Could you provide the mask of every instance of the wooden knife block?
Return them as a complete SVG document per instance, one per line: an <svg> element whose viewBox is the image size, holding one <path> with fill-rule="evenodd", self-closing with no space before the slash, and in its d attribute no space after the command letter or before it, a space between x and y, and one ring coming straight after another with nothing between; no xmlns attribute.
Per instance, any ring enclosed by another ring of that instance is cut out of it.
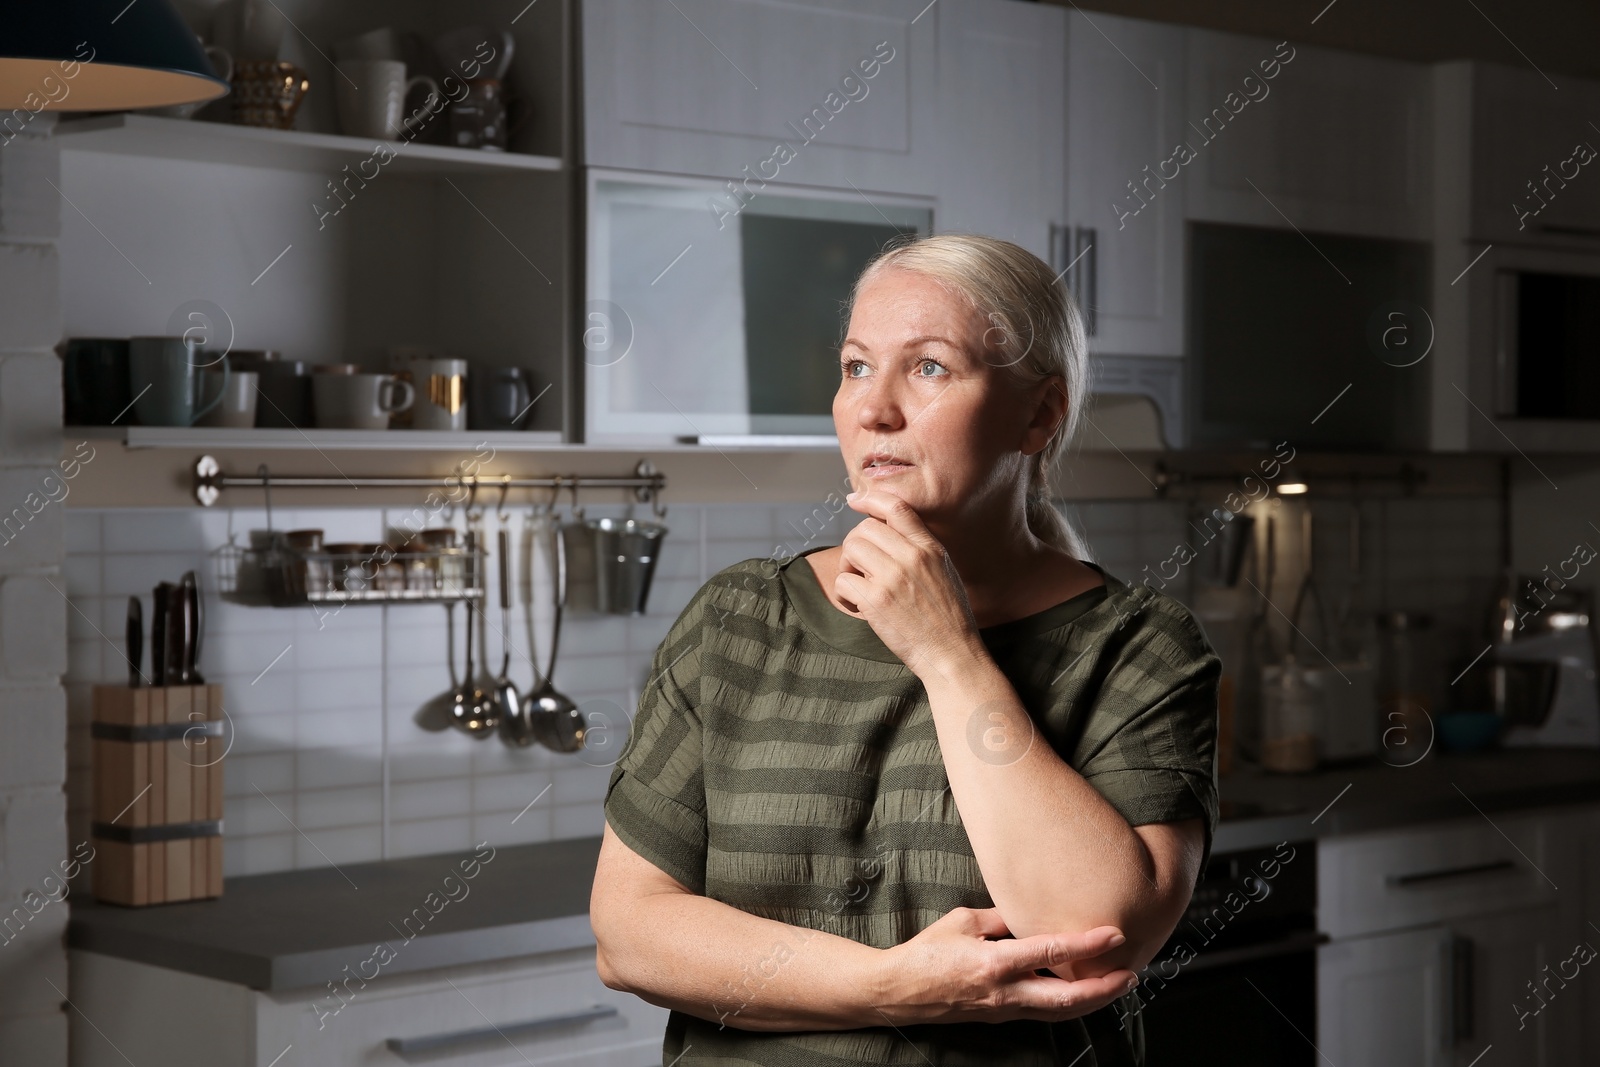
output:
<svg viewBox="0 0 1600 1067"><path fill-rule="evenodd" d="M132 687L95 685L91 726L93 779L92 834L94 840L93 893L99 901L135 906L217 897L222 893L223 754L227 741L222 735L222 686L216 685Z"/></svg>

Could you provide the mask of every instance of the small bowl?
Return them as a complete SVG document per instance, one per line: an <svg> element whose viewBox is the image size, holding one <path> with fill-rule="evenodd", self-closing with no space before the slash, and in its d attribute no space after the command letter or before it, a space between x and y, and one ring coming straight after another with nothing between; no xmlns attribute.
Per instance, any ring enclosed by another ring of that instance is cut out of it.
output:
<svg viewBox="0 0 1600 1067"><path fill-rule="evenodd" d="M1502 718L1491 711L1457 711L1445 713L1437 718L1436 725L1440 742L1447 751L1476 751L1486 749L1494 745L1498 739L1502 725Z"/></svg>

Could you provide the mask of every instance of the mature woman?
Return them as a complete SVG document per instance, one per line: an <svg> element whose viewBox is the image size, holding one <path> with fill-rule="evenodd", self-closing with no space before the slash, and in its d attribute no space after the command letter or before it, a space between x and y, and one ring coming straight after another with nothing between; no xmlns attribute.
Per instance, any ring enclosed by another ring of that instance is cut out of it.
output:
<svg viewBox="0 0 1600 1067"><path fill-rule="evenodd" d="M1047 498L1051 463L1071 438L1086 395L1086 346L1076 307L1043 261L1008 241L949 233L893 246L865 268L852 294L833 416L862 521L836 546L729 565L699 588L660 646L629 739L611 775L591 915L603 982L670 1009L663 1064L1101 1065L1142 1060L1135 976L1175 928L1208 850L1217 812L1213 757L1220 661L1188 610L1147 586L1132 587L1098 566Z"/></svg>

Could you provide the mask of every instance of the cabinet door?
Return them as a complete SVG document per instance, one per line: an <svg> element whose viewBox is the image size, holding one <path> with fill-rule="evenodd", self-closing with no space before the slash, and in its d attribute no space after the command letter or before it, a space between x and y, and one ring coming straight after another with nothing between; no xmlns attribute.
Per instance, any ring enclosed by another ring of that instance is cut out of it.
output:
<svg viewBox="0 0 1600 1067"><path fill-rule="evenodd" d="M1554 1067L1581 1062L1578 1054L1587 986L1596 980L1589 969L1600 970L1600 961L1580 968L1576 961L1565 966L1578 939L1564 935L1560 913L1554 906L1454 922L1448 927L1457 944L1453 952L1455 970L1450 982L1459 992L1459 1008L1455 1014L1454 1064L1465 1067L1490 1044L1497 1061L1533 1067ZM1561 970L1576 980L1564 980Z"/></svg>
<svg viewBox="0 0 1600 1067"><path fill-rule="evenodd" d="M1377 1067L1442 1067L1449 1062L1447 979L1449 934L1439 927L1336 942L1318 948L1318 1017L1316 1043L1325 1062Z"/></svg>
<svg viewBox="0 0 1600 1067"><path fill-rule="evenodd" d="M1431 240L1431 126L1429 118L1431 75L1427 66L1262 38L1195 30L1189 36L1189 112L1195 124L1185 132L1196 158L1188 165L1189 217L1201 220L1366 236Z"/></svg>
<svg viewBox="0 0 1600 1067"><path fill-rule="evenodd" d="M939 195L935 230L977 232L1010 240L1049 260L1052 224L1059 221L1065 182L1066 13L1058 6L1019 4L1012 0L944 0L937 7L940 34L939 89Z"/></svg>
<svg viewBox="0 0 1600 1067"><path fill-rule="evenodd" d="M1062 267L1073 264L1067 276L1091 320L1090 353L1103 355L1176 356L1183 355L1183 266L1184 176L1164 178L1160 172L1184 134L1185 29L1167 24L1074 11L1069 18L1067 64L1067 200L1069 227L1058 253Z"/></svg>
<svg viewBox="0 0 1600 1067"><path fill-rule="evenodd" d="M763 182L774 182L933 195L936 191L934 99L936 16L889 0L812 0L778 3L761 0L587 0L582 4L585 164L720 178L758 195Z"/></svg>

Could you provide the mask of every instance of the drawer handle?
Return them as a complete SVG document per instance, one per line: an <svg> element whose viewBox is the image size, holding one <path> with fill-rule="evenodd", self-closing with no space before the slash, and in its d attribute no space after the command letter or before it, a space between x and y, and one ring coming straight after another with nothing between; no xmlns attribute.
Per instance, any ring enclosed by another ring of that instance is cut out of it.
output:
<svg viewBox="0 0 1600 1067"><path fill-rule="evenodd" d="M467 1045L503 1037L507 1039L557 1027L565 1024L586 1022L619 1014L619 1009L614 1006L597 1004L587 1008L515 1023L412 1037L388 1038L385 1043L390 1050L403 1056L426 1052L434 1052L460 1045Z"/></svg>
<svg viewBox="0 0 1600 1067"><path fill-rule="evenodd" d="M1509 860L1502 860L1487 863L1387 877L1387 882L1391 887L1408 888L1423 886L1444 880L1512 871L1516 869L1516 864Z"/></svg>

